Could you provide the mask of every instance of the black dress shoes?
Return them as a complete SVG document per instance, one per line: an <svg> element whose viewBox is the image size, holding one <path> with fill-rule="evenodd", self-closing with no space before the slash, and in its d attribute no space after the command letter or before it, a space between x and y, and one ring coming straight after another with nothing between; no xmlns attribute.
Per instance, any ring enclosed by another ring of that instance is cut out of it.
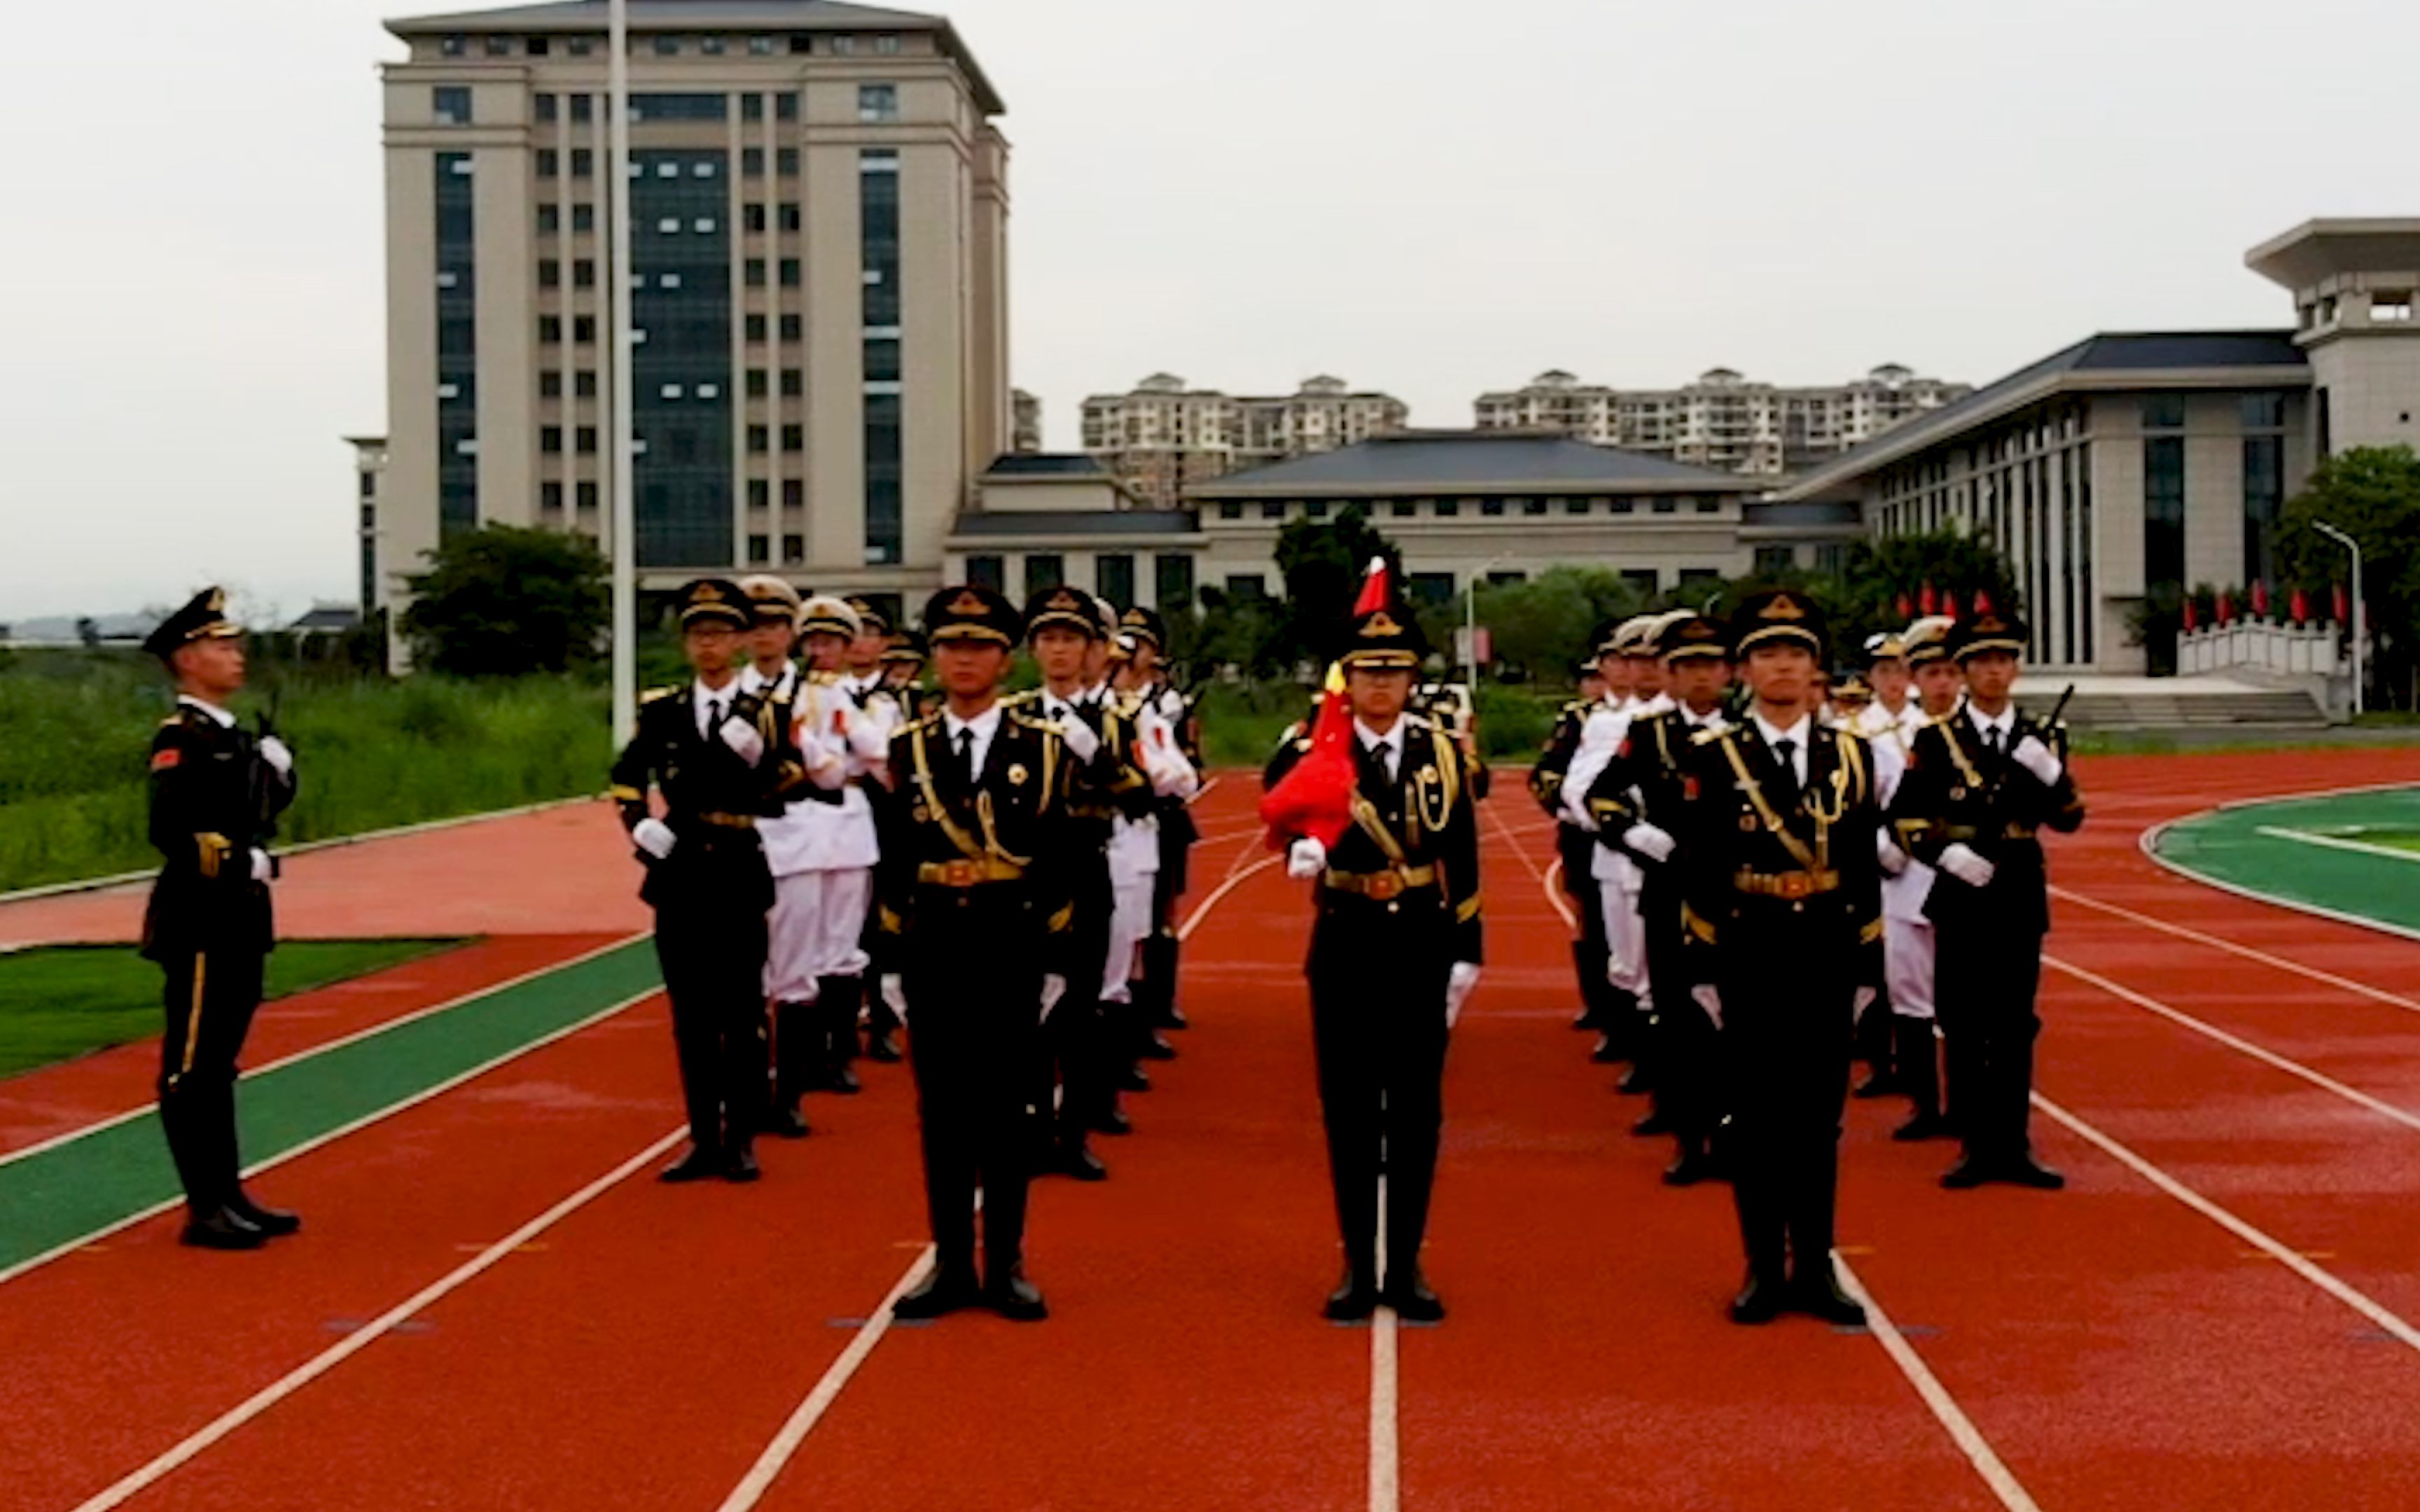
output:
<svg viewBox="0 0 2420 1512"><path fill-rule="evenodd" d="M1707 1154L1692 1151L1683 1154L1666 1169L1661 1178L1663 1184L1675 1187L1688 1187L1716 1177L1719 1173L1713 1158Z"/></svg>
<svg viewBox="0 0 2420 1512"><path fill-rule="evenodd" d="M1048 1310L1042 1293L1023 1273L1021 1267L1010 1267L1002 1273L997 1271L989 1279L984 1293L984 1303L1000 1316L1012 1321L1030 1322L1044 1320L1048 1317Z"/></svg>
<svg viewBox="0 0 2420 1512"><path fill-rule="evenodd" d="M896 1063L904 1059L894 1033L888 1031L868 1034L866 1057L876 1062L888 1064Z"/></svg>
<svg viewBox="0 0 2420 1512"><path fill-rule="evenodd" d="M271 1239L289 1236L298 1232L302 1227L301 1217L292 1211L261 1207L239 1189L225 1207L235 1214L262 1231L265 1236Z"/></svg>
<svg viewBox="0 0 2420 1512"><path fill-rule="evenodd" d="M1139 1065L1128 1064L1120 1068L1113 1078L1117 1091L1132 1093L1148 1092L1152 1088L1151 1080Z"/></svg>
<svg viewBox="0 0 2420 1512"><path fill-rule="evenodd" d="M1617 1090L1623 1095L1643 1095L1652 1090L1652 1080L1641 1066L1634 1064L1617 1085Z"/></svg>
<svg viewBox="0 0 2420 1512"><path fill-rule="evenodd" d="M247 1251L262 1248L269 1237L261 1228L230 1209L223 1207L210 1214L189 1219L180 1235L180 1242L186 1246L224 1251Z"/></svg>
<svg viewBox="0 0 2420 1512"><path fill-rule="evenodd" d="M1939 1183L1943 1188L1952 1190L1967 1190L1978 1187L1993 1178L1990 1164L1978 1156L1970 1153L1962 1156L1940 1178Z"/></svg>
<svg viewBox="0 0 2420 1512"><path fill-rule="evenodd" d="M1391 1273L1381 1299L1403 1321L1416 1323L1435 1323L1444 1319L1446 1310L1442 1301L1429 1286L1417 1265L1403 1267L1400 1276Z"/></svg>
<svg viewBox="0 0 2420 1512"><path fill-rule="evenodd" d="M1088 1122L1092 1132L1115 1136L1127 1135L1133 1134L1133 1126L1129 1118L1122 1110L1112 1107L1097 1113Z"/></svg>
<svg viewBox="0 0 2420 1512"><path fill-rule="evenodd" d="M1823 1275L1800 1278L1794 1287L1792 1304L1797 1311L1835 1326L1845 1327L1864 1327L1868 1321L1865 1308L1843 1290L1827 1264Z"/></svg>
<svg viewBox="0 0 2420 1512"><path fill-rule="evenodd" d="M1156 1031L1147 1033L1140 1042L1140 1054L1143 1058L1163 1061L1176 1059L1177 1053L1174 1047Z"/></svg>
<svg viewBox="0 0 2420 1512"><path fill-rule="evenodd" d="M1853 1088L1852 1096L1859 1100L1872 1100L1900 1092L1904 1089L1895 1075L1886 1071L1875 1071Z"/></svg>
<svg viewBox="0 0 2420 1512"><path fill-rule="evenodd" d="M1762 1325L1775 1320L1784 1310L1783 1288L1776 1282L1751 1275L1743 1288L1730 1304L1729 1315L1733 1323L1747 1325Z"/></svg>
<svg viewBox="0 0 2420 1512"><path fill-rule="evenodd" d="M1919 1112L1892 1131L1891 1139L1900 1142L1917 1142L1948 1137L1955 1132L1948 1119L1936 1113Z"/></svg>
<svg viewBox="0 0 2420 1512"><path fill-rule="evenodd" d="M809 1123L796 1106L774 1108L768 1117L767 1132L784 1139L803 1139L811 1134Z"/></svg>
<svg viewBox="0 0 2420 1512"><path fill-rule="evenodd" d="M1652 1137L1674 1133L1674 1127L1663 1112L1659 1110L1651 1113L1634 1123L1629 1131L1634 1136Z"/></svg>
<svg viewBox="0 0 2420 1512"><path fill-rule="evenodd" d="M1357 1271L1348 1269L1339 1287L1327 1297L1323 1308L1323 1316L1330 1321L1343 1322L1366 1320L1372 1317L1379 1302L1378 1288L1372 1278Z"/></svg>
<svg viewBox="0 0 2420 1512"><path fill-rule="evenodd" d="M720 1152L702 1147L693 1147L683 1158L659 1171L659 1181L676 1184L721 1178L725 1172L725 1164Z"/></svg>
<svg viewBox="0 0 2420 1512"><path fill-rule="evenodd" d="M970 1267L939 1266L919 1286L898 1298L892 1306L894 1318L910 1320L931 1319L981 1304L984 1296Z"/></svg>
<svg viewBox="0 0 2420 1512"><path fill-rule="evenodd" d="M853 1070L845 1060L838 1060L832 1064L826 1078L825 1090L843 1095L857 1095L861 1089L861 1084Z"/></svg>
<svg viewBox="0 0 2420 1512"><path fill-rule="evenodd" d="M754 1182L761 1178L761 1170L751 1148L742 1145L728 1153L721 1173L726 1180L736 1183Z"/></svg>
<svg viewBox="0 0 2420 1512"><path fill-rule="evenodd" d="M1081 1181L1095 1182L1106 1180L1109 1175L1104 1162L1082 1145L1063 1148L1059 1150L1055 1168L1059 1173Z"/></svg>
<svg viewBox="0 0 2420 1512"><path fill-rule="evenodd" d="M1159 1028L1181 1031L1187 1029L1191 1026L1187 1018L1172 1002L1162 1006L1156 1011L1156 1023Z"/></svg>
<svg viewBox="0 0 2420 1512"><path fill-rule="evenodd" d="M1608 1035L1601 1035L1597 1043L1592 1049L1590 1057L1593 1064L1615 1064L1628 1058L1622 1048ZM1628 1084L1630 1077L1626 1076L1621 1089L1626 1092L1632 1090ZM1642 1083L1638 1090L1645 1090ZM1630 1075L1637 1075L1635 1070Z"/></svg>
<svg viewBox="0 0 2420 1512"><path fill-rule="evenodd" d="M2028 1155L2022 1155L2003 1164L1995 1174L1998 1180L2009 1183L2040 1190L2055 1191L2063 1189L2066 1184L2065 1177L2055 1170L2039 1164Z"/></svg>

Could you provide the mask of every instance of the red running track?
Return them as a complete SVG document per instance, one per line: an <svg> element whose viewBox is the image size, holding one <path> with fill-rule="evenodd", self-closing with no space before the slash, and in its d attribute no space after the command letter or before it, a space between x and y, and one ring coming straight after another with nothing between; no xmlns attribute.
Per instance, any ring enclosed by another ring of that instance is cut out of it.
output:
<svg viewBox="0 0 2420 1512"><path fill-rule="evenodd" d="M1316 1319L1334 1266L1298 964L1304 910L1294 887L1265 872L1240 884L1189 950L1186 1054L1135 1106L1140 1134L1103 1145L1117 1175L1104 1187L1045 1186L1034 1212L1034 1267L1059 1315L1033 1329L971 1317L886 1335L771 1488L766 1504L886 1507L1367 1506L1371 1335ZM2001 1504L1875 1339L1799 1321L1739 1331L1719 1311L1739 1267L1726 1193L1657 1186L1664 1149L1620 1132L1636 1112L1571 1033L1564 936L1531 872L1550 847L1508 793L1490 825L1491 966L1454 1047L1431 1270L1454 1317L1400 1339L1402 1503L1407 1506L1978 1507ZM132 1505L718 1504L916 1253L922 1227L905 1076L880 1070L861 1100L814 1099L815 1138L772 1149L757 1189L668 1190L636 1176L133 1499ZM1842 1250L1976 1428L2041 1507L2408 1507L2420 1504L2420 1354L2041 1115L2038 1142L2075 1182L2066 1195L1936 1189L1948 1150L1885 1140L1897 1110L1858 1104L1845 1155ZM1 1288L0 1506L59 1506L132 1469L324 1344L330 1320L371 1316L644 1146L674 1119L668 1048L654 1008L600 1024L280 1172L315 1215L312 1234L262 1257L186 1257L151 1226ZM2040 1088L2053 1100L2402 1316L2415 1316L2412 1130L2074 978L2049 973ZM2087 764L2097 823L2053 861L2062 887L2402 993L2420 983L2420 948L2213 894L2159 873L2131 849L2140 824L2230 796L2370 780L2386 761L2196 758ZM2062 901L2052 954L2409 1109L2407 1011ZM1240 826L1249 780L1215 794L1214 832Z"/></svg>

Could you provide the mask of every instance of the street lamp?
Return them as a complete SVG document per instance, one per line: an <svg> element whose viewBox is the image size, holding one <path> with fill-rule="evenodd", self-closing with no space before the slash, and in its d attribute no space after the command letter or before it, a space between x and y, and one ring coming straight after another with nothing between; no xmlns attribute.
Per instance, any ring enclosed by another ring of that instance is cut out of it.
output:
<svg viewBox="0 0 2420 1512"><path fill-rule="evenodd" d="M2313 527L2349 550L2351 561L2351 617L2353 622L2350 629L2353 689L2353 713L2357 718L2365 712L2363 630L2365 623L2361 548L2351 536L2324 521L2313 520Z"/></svg>
<svg viewBox="0 0 2420 1512"><path fill-rule="evenodd" d="M609 8L609 126L608 204L612 302L610 363L611 498L609 517L612 607L613 739L625 739L635 723L636 671L635 498L632 321L633 317L628 0L612 0Z"/></svg>

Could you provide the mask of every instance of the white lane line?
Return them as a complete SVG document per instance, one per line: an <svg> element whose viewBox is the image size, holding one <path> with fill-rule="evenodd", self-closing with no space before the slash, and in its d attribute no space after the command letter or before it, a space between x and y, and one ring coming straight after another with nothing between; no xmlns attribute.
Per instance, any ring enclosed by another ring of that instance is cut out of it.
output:
<svg viewBox="0 0 2420 1512"><path fill-rule="evenodd" d="M892 1324L893 1304L923 1281L935 1265L936 1249L928 1243L897 1280L888 1294L860 1326L849 1345L826 1371L721 1504L720 1512L746 1512L756 1505Z"/></svg>
<svg viewBox="0 0 2420 1512"><path fill-rule="evenodd" d="M333 1142L415 1107L507 1063L601 1022L661 994L662 988L652 988L509 1050L409 1096L247 1166L243 1174L248 1178L287 1163ZM181 1196L155 1204L0 1271L1 1286L58 1257L182 1205Z"/></svg>
<svg viewBox="0 0 2420 1512"><path fill-rule="evenodd" d="M644 932L629 934L562 961L531 970L445 1001L371 1025L345 1036L305 1048L243 1073L250 1081L529 982L594 960L648 937ZM0 1155L1 1167L151 1114L155 1104L147 1103ZM405 969L417 963L405 963L386 969ZM446 952L422 960L437 959Z"/></svg>
<svg viewBox="0 0 2420 1512"><path fill-rule="evenodd" d="M2188 1187L2128 1147L2036 1091L2031 1098L2034 1106L2114 1158L2168 1196L2287 1267L2314 1287L2331 1296L2405 1346L2420 1351L2420 1331L2394 1312L2250 1223Z"/></svg>
<svg viewBox="0 0 2420 1512"><path fill-rule="evenodd" d="M2044 953L2041 962L2102 991L2166 1019L2219 1043L2415 1131L2420 1131L2420 1116L2369 1095L2302 1064L2093 972Z"/></svg>
<svg viewBox="0 0 2420 1512"><path fill-rule="evenodd" d="M225 1413L154 1459L80 1505L75 1512L108 1512L187 1462L480 1274L668 1150L688 1135L685 1125L663 1134L611 1170L538 1215L461 1265Z"/></svg>
<svg viewBox="0 0 2420 1512"><path fill-rule="evenodd" d="M860 1326L851 1342L803 1398L721 1506L721 1512L746 1512L759 1504L891 1327L892 1304L922 1282L936 1262L936 1249L928 1243L897 1279L878 1305ZM1276 863L1278 857L1270 855L1225 880L1179 924L1178 939L1188 939L1217 904L1245 880Z"/></svg>
<svg viewBox="0 0 2420 1512"><path fill-rule="evenodd" d="M1381 1304L1372 1316L1369 1451L1369 1512L1400 1512L1400 1398L1398 1319L1392 1307ZM1386 1241L1388 1219L1388 1182L1383 1171L1379 1177L1374 1255L1379 1275L1387 1277L1389 1261Z"/></svg>
<svg viewBox="0 0 2420 1512"><path fill-rule="evenodd" d="M2385 858L2406 863L2420 863L2420 852L2282 826L2256 825L2256 833L2276 839Z"/></svg>
<svg viewBox="0 0 2420 1512"><path fill-rule="evenodd" d="M2008 1512L2041 1512L2039 1506L1978 1429L1895 1325L1846 1259L1834 1251L1833 1260L1844 1288L1867 1309L1868 1328Z"/></svg>
<svg viewBox="0 0 2420 1512"><path fill-rule="evenodd" d="M2124 918L2130 922L2219 949L2390 1006L2420 1013L2420 1000L2406 996L2250 947L2053 885L2048 890L2057 898ZM2322 913L2326 911L2278 900L2224 884L2207 884L2252 900L2307 912ZM2342 921L2399 933L2389 926L2348 915L2327 914ZM2195 882L2207 881L2191 873L2180 872Z"/></svg>

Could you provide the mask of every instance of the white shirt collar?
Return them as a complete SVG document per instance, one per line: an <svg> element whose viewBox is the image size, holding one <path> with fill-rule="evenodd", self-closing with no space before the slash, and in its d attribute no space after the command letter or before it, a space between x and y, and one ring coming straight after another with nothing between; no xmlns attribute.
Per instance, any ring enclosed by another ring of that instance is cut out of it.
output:
<svg viewBox="0 0 2420 1512"><path fill-rule="evenodd" d="M1996 717L1986 716L1970 702L1966 709L1969 719L1978 734L1995 730L2000 733L2004 745L2012 730L2017 708L2012 701Z"/></svg>
<svg viewBox="0 0 2420 1512"><path fill-rule="evenodd" d="M743 690L745 672L718 689L708 688L702 679L692 679L692 707L695 717L702 721L711 703L720 702L727 714L734 701Z"/></svg>
<svg viewBox="0 0 2420 1512"><path fill-rule="evenodd" d="M1704 729L1721 724L1723 717L1720 704L1701 716L1683 704L1676 707L1684 723L1694 729Z"/></svg>
<svg viewBox="0 0 2420 1512"><path fill-rule="evenodd" d="M764 672L752 662L743 669L739 677L739 685L743 690L753 692L768 687L780 688L788 683L797 669L785 660L776 671L769 675Z"/></svg>
<svg viewBox="0 0 2420 1512"><path fill-rule="evenodd" d="M1364 751L1373 751L1384 748L1391 757L1400 755L1403 746L1406 720L1401 716L1385 734L1380 734L1357 717L1354 724L1357 737Z"/></svg>
<svg viewBox="0 0 2420 1512"><path fill-rule="evenodd" d="M178 694L178 702L198 710L223 728L231 729L237 725L236 717L231 713L194 695Z"/></svg>
<svg viewBox="0 0 2420 1512"><path fill-rule="evenodd" d="M954 746L961 731L971 729L979 745L987 744L1000 723L1002 712L1001 703L995 702L985 711L971 719L963 719L953 712L944 711L944 727Z"/></svg>
<svg viewBox="0 0 2420 1512"><path fill-rule="evenodd" d="M1794 754L1802 755L1807 751L1810 721L1803 711L1792 725L1786 727L1776 727L1760 712L1753 714L1753 720L1762 739L1769 745L1775 745L1783 740L1792 741Z"/></svg>

